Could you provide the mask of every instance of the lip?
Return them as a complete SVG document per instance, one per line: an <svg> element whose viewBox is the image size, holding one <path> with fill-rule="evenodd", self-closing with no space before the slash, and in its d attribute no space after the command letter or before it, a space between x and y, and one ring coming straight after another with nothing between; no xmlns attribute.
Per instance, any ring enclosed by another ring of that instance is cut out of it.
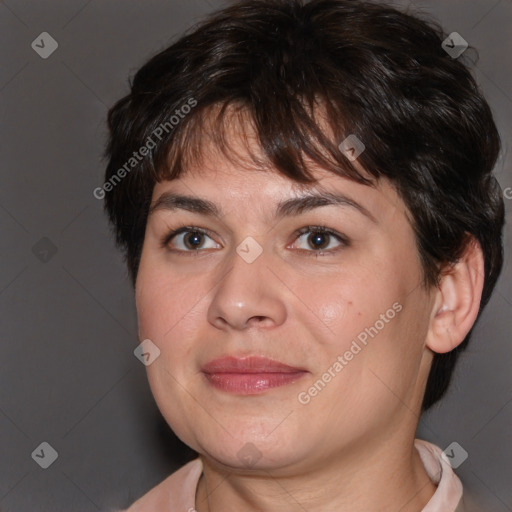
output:
<svg viewBox="0 0 512 512"><path fill-rule="evenodd" d="M304 368L290 366L275 360L259 356L251 356L243 358L229 356L213 360L203 366L202 371L209 383L214 387L223 391L239 394L258 394L270 389L293 383L308 373Z"/></svg>
<svg viewBox="0 0 512 512"><path fill-rule="evenodd" d="M232 356L228 356L213 360L203 366L202 371L206 373L244 373L248 374L255 373L293 373L301 371L305 371L305 369L297 367L290 366L275 360L260 356L251 356L240 358Z"/></svg>

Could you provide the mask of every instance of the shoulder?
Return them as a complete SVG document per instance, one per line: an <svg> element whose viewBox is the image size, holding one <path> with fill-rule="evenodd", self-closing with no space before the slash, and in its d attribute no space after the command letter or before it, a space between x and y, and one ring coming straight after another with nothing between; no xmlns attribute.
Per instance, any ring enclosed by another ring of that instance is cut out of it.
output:
<svg viewBox="0 0 512 512"><path fill-rule="evenodd" d="M195 501L195 494L198 482L202 472L202 465L201 460L197 458L184 465L136 501L127 509L118 511L119 512L154 512L155 510L168 512L172 512L175 510L186 511L194 507Z"/></svg>

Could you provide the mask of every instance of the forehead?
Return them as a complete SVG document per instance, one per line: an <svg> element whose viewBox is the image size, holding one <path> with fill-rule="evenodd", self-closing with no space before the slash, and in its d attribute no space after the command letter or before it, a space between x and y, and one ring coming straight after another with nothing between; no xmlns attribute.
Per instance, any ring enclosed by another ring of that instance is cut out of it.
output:
<svg viewBox="0 0 512 512"><path fill-rule="evenodd" d="M200 124L199 135L195 140L196 144L177 178L171 180L164 179L156 183L153 193L153 204L163 193L172 192L176 194L206 198L219 203L221 211L238 207L243 210L251 206L266 209L272 203L282 202L283 198L299 197L313 193L342 194L348 198L352 197L367 210L381 217L391 210L398 210L406 215L406 207L389 180L382 177L378 180L365 171L357 161L351 163L361 175L372 182L371 187L344 176L340 168L340 175L321 167L308 156L302 155L306 167L315 181L311 183L302 183L283 174L271 163L262 148L251 115L246 109L234 106L227 106L219 124L217 116L220 106L210 108ZM318 122L327 131L331 131L319 115Z"/></svg>

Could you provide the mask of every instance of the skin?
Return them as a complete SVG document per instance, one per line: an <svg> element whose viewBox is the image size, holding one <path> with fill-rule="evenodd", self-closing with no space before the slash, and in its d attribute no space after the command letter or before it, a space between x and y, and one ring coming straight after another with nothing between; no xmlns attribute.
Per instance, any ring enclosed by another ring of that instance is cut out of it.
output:
<svg viewBox="0 0 512 512"><path fill-rule="evenodd" d="M179 438L199 453L205 467L195 497L198 512L303 510L314 511L420 511L436 491L413 445L424 390L434 351L446 352L461 342L476 318L483 282L483 258L479 247L474 243L434 290L421 287L422 272L413 232L404 203L389 183L382 179L372 188L335 175L310 164L318 183L302 186L270 169L256 169L246 160L243 166L210 147L205 147L203 162L190 166L179 179L155 184L152 205L167 191L213 200L224 214L219 219L183 210L154 209L148 219L136 287L136 299L140 340L150 338L162 353L147 369L150 386L161 412ZM201 372L202 364L224 355L262 355L309 372L295 383L271 389L257 395L237 395L212 388ZM364 207L375 218L375 222L353 207L336 205L320 207L279 221L271 216L279 201L320 190L342 193ZM403 307L305 406L296 398L321 378L364 329L374 325L396 302ZM322 255L311 240L317 233L295 234L298 229L311 225L324 225L348 238L348 246L327 235ZM161 242L171 230L192 225L212 232L200 238L200 251L186 248L187 234L178 235L163 248ZM251 264L238 255L235 249L250 235L264 250ZM229 134L232 147L242 156L247 149L234 126ZM250 468L237 454L249 442L256 461ZM252 152L259 152L254 137L247 142Z"/></svg>

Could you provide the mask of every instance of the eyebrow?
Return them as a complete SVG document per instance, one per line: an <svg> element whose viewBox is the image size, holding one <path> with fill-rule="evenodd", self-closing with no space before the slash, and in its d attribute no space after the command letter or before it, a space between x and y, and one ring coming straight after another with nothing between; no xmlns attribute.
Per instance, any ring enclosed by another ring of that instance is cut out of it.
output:
<svg viewBox="0 0 512 512"><path fill-rule="evenodd" d="M282 201L278 204L274 214L274 219L280 219L286 217L295 216L322 206L347 206L355 209L372 221L377 224L378 222L375 216L366 208L352 199L340 193L322 192L310 193L299 197L293 198ZM148 216L159 210L173 211L178 210L184 210L220 219L223 215L222 211L214 202L194 196L182 195L170 192L165 192L160 196L150 208Z"/></svg>

